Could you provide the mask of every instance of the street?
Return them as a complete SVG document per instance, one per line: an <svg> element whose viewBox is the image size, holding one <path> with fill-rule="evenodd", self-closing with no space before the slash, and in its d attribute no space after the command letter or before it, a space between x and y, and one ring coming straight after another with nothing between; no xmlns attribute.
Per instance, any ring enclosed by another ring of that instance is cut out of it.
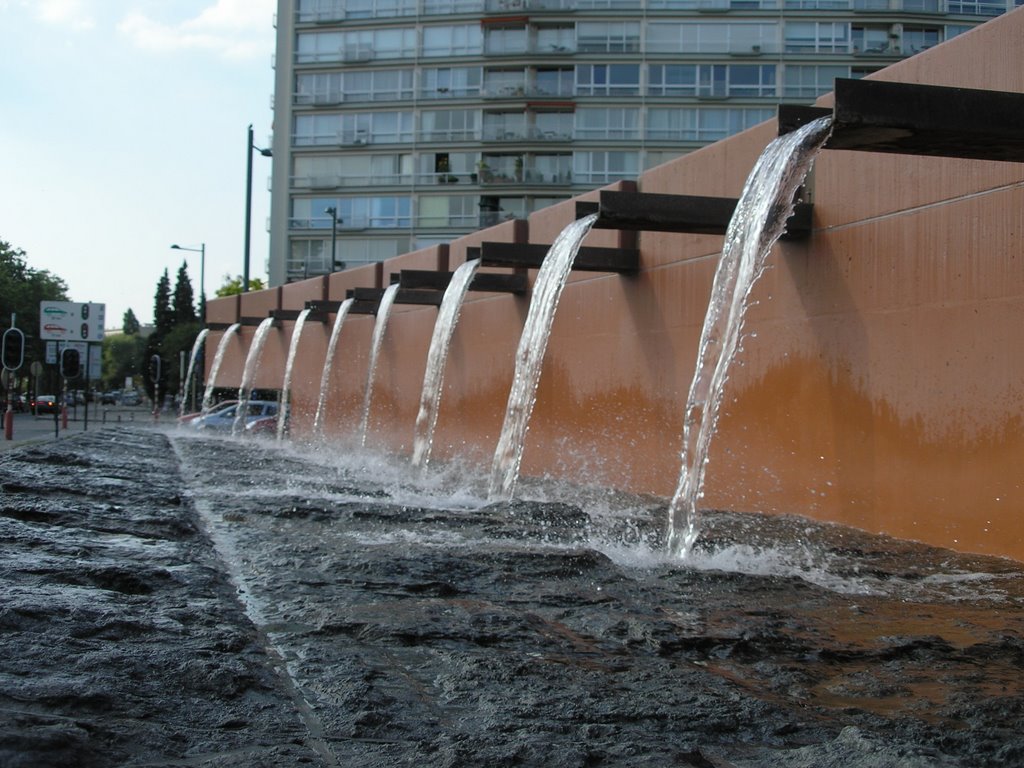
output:
<svg viewBox="0 0 1024 768"><path fill-rule="evenodd" d="M67 429L60 428L60 415L44 414L36 416L31 413L13 413L12 439L0 438L0 451L31 443L64 438L87 430L98 429L105 424L138 421L152 421L152 414L147 404L134 407L114 406L102 406L95 403L89 403L87 424L84 405L69 408ZM176 414L165 413L160 416L163 420L176 418Z"/></svg>

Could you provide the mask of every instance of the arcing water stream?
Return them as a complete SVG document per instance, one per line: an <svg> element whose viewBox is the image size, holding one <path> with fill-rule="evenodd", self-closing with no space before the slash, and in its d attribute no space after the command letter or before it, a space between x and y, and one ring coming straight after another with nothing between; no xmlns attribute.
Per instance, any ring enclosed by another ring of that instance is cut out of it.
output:
<svg viewBox="0 0 1024 768"><path fill-rule="evenodd" d="M722 256L717 269L699 346L695 373L689 390L684 419L680 479L669 509L669 550L680 558L687 556L698 534L697 503L701 497L705 468L730 364L738 346L747 299L754 283L763 271L766 259L793 209L795 195L818 151L828 137L831 118L821 118L771 142L759 158L748 178L727 231Z"/></svg>
<svg viewBox="0 0 1024 768"><path fill-rule="evenodd" d="M464 263L454 272L445 293L436 319L429 350L415 429L412 462L413 466L426 468L429 461L442 391L444 372L451 340L468 287L480 263L479 258Z"/></svg>
<svg viewBox="0 0 1024 768"><path fill-rule="evenodd" d="M185 414L188 407L189 395L195 392L196 385L193 380L196 362L203 348L205 340L209 333L209 328L203 328L197 336L192 347L182 393L179 414L181 417Z"/></svg>
<svg viewBox="0 0 1024 768"><path fill-rule="evenodd" d="M290 402L291 383L294 363L299 341L307 318L311 310L305 309L297 316L292 332L282 385L276 430L277 440L283 439L288 417Z"/></svg>
<svg viewBox="0 0 1024 768"><path fill-rule="evenodd" d="M350 308L355 300L351 298L342 302L337 311L326 353L320 383L317 406L314 419L313 428L314 435L320 437L323 433L323 423L330 378L339 337Z"/></svg>
<svg viewBox="0 0 1024 768"><path fill-rule="evenodd" d="M492 463L489 496L492 501L509 500L512 496L517 480L530 418L535 402L543 359L557 305L582 242L598 218L598 214L591 214L571 223L559 234L545 258L535 280L531 302L516 354L515 372L502 429Z"/></svg>
<svg viewBox="0 0 1024 768"><path fill-rule="evenodd" d="M223 360L228 343L237 333L240 327L240 323L232 323L225 331L218 344L211 366L203 398L201 409L203 413L207 412L212 404L212 398L220 368Z"/></svg>
<svg viewBox="0 0 1024 768"><path fill-rule="evenodd" d="M231 434L237 434L244 428L248 405L251 396L252 384L260 359L266 339L275 322L274 318L270 317L264 319L256 329L248 352L238 393L238 403Z"/></svg>
<svg viewBox="0 0 1024 768"><path fill-rule="evenodd" d="M375 374L379 355L390 313L399 289L399 284L395 283L391 285L386 289L380 301L371 342L371 347L360 427L360 444L365 446L367 435Z"/></svg>

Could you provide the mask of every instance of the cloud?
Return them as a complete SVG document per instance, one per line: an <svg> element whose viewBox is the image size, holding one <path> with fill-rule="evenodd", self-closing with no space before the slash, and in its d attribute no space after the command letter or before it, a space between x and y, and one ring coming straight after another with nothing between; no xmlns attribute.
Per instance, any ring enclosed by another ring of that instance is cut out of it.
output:
<svg viewBox="0 0 1024 768"><path fill-rule="evenodd" d="M95 21L88 12L82 0L36 0L33 6L38 18L47 23L64 25L79 29L91 29L96 26Z"/></svg>
<svg viewBox="0 0 1024 768"><path fill-rule="evenodd" d="M274 37L271 24L275 7L275 0L217 0L213 4L204 9L196 17L174 24L166 24L152 19L139 12L129 13L118 25L118 30L129 38L136 47L157 52L168 52L180 50L204 50L216 52L226 58L243 59L264 56L273 51ZM57 0L74 3L77 0Z"/></svg>

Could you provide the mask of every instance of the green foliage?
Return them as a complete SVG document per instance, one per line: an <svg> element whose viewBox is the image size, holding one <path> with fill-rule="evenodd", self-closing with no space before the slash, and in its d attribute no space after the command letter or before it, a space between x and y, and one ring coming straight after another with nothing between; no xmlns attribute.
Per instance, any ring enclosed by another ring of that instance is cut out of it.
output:
<svg viewBox="0 0 1024 768"><path fill-rule="evenodd" d="M233 278L228 274L224 274L224 284L215 291L217 297L224 297L241 294L242 290L243 277L240 275ZM262 290L266 287L263 281L259 278L250 278L249 285L250 291Z"/></svg>
<svg viewBox="0 0 1024 768"><path fill-rule="evenodd" d="M174 326L166 336L160 338L154 333L146 340L142 355L142 371L144 386L150 399L154 399L156 395L156 385L159 384L159 395L161 400L166 395L174 396L178 394L181 388L181 380L186 372L193 345L202 327L199 320ZM158 354L161 360L159 381L154 380L154 369L151 358Z"/></svg>
<svg viewBox="0 0 1024 768"><path fill-rule="evenodd" d="M193 290L187 271L187 266L184 260L177 273L171 306L174 324L192 323L197 320Z"/></svg>
<svg viewBox="0 0 1024 768"><path fill-rule="evenodd" d="M107 336L103 340L102 353L102 385L105 390L118 389L124 386L125 379L129 376L136 377L141 373L146 344L146 340L136 333L130 334Z"/></svg>
<svg viewBox="0 0 1024 768"><path fill-rule="evenodd" d="M154 335L161 338L171 330L174 324L174 317L171 302L170 281L168 271L165 269L158 282L154 300L154 309L153 313L155 329Z"/></svg>
<svg viewBox="0 0 1024 768"><path fill-rule="evenodd" d="M60 278L45 270L36 270L28 266L25 252L4 241L0 241L0 329L10 328L11 313L16 315L16 325L25 335L25 352L23 369L18 373L25 374L32 362L45 360L45 343L39 337L41 301L68 301L66 283ZM46 381L45 385L50 386L51 382Z"/></svg>
<svg viewBox="0 0 1024 768"><path fill-rule="evenodd" d="M141 331L141 326L132 309L130 308L126 310L123 316L122 325L122 330L125 335L136 335Z"/></svg>

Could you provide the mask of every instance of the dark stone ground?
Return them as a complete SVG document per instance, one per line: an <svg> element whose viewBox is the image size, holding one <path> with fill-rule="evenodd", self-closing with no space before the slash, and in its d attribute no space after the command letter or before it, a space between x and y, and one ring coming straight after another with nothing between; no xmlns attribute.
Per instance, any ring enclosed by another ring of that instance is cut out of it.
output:
<svg viewBox="0 0 1024 768"><path fill-rule="evenodd" d="M1016 562L967 556L793 519L711 515L693 566L682 568L656 555L662 512L656 503L616 498L484 505L463 485L419 487L392 467L315 453L123 426L9 452L0 458L0 766L686 766L693 768L1024 766L1024 573Z"/></svg>

